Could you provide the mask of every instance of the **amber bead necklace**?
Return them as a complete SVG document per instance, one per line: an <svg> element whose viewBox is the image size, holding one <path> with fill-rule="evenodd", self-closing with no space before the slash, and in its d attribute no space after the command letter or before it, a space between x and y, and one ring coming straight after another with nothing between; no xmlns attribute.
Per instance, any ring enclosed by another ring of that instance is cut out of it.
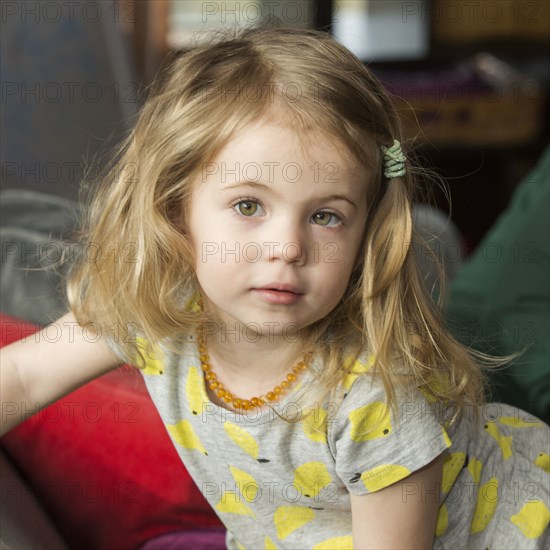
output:
<svg viewBox="0 0 550 550"><path fill-rule="evenodd" d="M202 327L200 328L197 339L198 341L199 357L201 362L201 368L204 373L205 380L211 390L222 400L226 403L230 403L235 409L247 411L262 407L269 402L276 402L291 386L298 378L302 372L306 370L311 359L311 353L306 354L304 360L297 363L281 382L264 395L256 396L249 399L242 399L235 396L220 383L210 364Z"/></svg>

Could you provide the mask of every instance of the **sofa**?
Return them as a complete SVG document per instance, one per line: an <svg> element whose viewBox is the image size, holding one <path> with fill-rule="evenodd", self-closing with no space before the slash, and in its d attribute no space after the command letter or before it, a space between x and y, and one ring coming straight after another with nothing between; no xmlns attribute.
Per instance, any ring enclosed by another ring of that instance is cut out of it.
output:
<svg viewBox="0 0 550 550"><path fill-rule="evenodd" d="M34 410L22 410L16 402L3 403L2 415L19 415L25 421L1 439L2 487L2 547L16 550L40 548L48 549L117 550L143 548L162 539L165 535L178 533L180 543L197 530L212 530L217 547L209 544L208 549L224 548L222 526L183 466L146 391L140 374L132 367L124 366L87 384L34 415ZM0 341L2 345L21 338L32 338L37 327L2 314L0 318ZM189 542L184 548L201 548Z"/></svg>

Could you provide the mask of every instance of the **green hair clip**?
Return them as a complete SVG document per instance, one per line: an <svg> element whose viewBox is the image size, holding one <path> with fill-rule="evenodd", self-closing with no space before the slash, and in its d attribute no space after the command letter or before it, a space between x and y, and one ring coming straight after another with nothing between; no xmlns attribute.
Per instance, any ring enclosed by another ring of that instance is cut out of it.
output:
<svg viewBox="0 0 550 550"><path fill-rule="evenodd" d="M381 146L381 150L384 157L384 176L389 179L403 176L406 172L405 166L406 158L402 151L401 146L399 141L395 140L391 147Z"/></svg>

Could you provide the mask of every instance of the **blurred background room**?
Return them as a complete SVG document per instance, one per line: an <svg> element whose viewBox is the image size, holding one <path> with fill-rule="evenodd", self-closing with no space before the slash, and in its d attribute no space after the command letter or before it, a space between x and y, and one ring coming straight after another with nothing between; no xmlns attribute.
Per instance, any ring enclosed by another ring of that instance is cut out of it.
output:
<svg viewBox="0 0 550 550"><path fill-rule="evenodd" d="M440 173L449 183L452 200L452 218L464 235L468 251L475 246L506 205L517 183L534 165L548 139L548 84L550 72L550 2L539 0L307 0L286 1L254 0L231 2L184 0L108 0L64 2L8 1L2 5L2 104L1 189L30 189L76 199L86 162L91 185L99 175L98 154L106 154L132 125L134 114L145 99L148 86L170 54L191 47L204 33L217 28L250 25L274 15L283 24L315 27L330 32L368 64L395 95L401 108L407 137L414 142L423 165ZM441 209L448 210L444 196L438 198Z"/></svg>

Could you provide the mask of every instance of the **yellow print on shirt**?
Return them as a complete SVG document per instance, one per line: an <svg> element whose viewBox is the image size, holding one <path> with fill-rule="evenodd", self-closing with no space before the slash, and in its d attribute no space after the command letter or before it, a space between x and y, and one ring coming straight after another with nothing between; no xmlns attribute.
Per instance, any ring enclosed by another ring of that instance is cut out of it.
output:
<svg viewBox="0 0 550 550"><path fill-rule="evenodd" d="M203 409L204 403L209 402L204 387L202 378L198 370L195 366L190 366L185 386L185 392L188 404L192 414L196 416L202 413Z"/></svg>
<svg viewBox="0 0 550 550"><path fill-rule="evenodd" d="M382 402L374 402L353 411L348 415L351 424L350 433L351 439L356 442L363 442L388 436L392 431L392 427L390 419L390 411L386 404Z"/></svg>
<svg viewBox="0 0 550 550"><path fill-rule="evenodd" d="M174 425L169 424L165 425L167 429L176 443L185 448L192 450L194 449L199 451L206 455L208 454L199 438L196 434L189 420L183 420Z"/></svg>
<svg viewBox="0 0 550 550"><path fill-rule="evenodd" d="M300 491L303 496L310 498L317 498L321 490L332 482L332 479L324 463L320 462L306 462L295 469L294 483L295 487Z"/></svg>
<svg viewBox="0 0 550 550"><path fill-rule="evenodd" d="M280 506L275 510L273 519L277 532L277 537L282 540L311 521L315 518L315 512L310 508L298 506Z"/></svg>
<svg viewBox="0 0 550 550"><path fill-rule="evenodd" d="M550 519L550 512L546 506L542 501L532 501L525 504L517 514L513 515L509 520L521 530L525 537L532 539L538 538L545 532L548 527Z"/></svg>

